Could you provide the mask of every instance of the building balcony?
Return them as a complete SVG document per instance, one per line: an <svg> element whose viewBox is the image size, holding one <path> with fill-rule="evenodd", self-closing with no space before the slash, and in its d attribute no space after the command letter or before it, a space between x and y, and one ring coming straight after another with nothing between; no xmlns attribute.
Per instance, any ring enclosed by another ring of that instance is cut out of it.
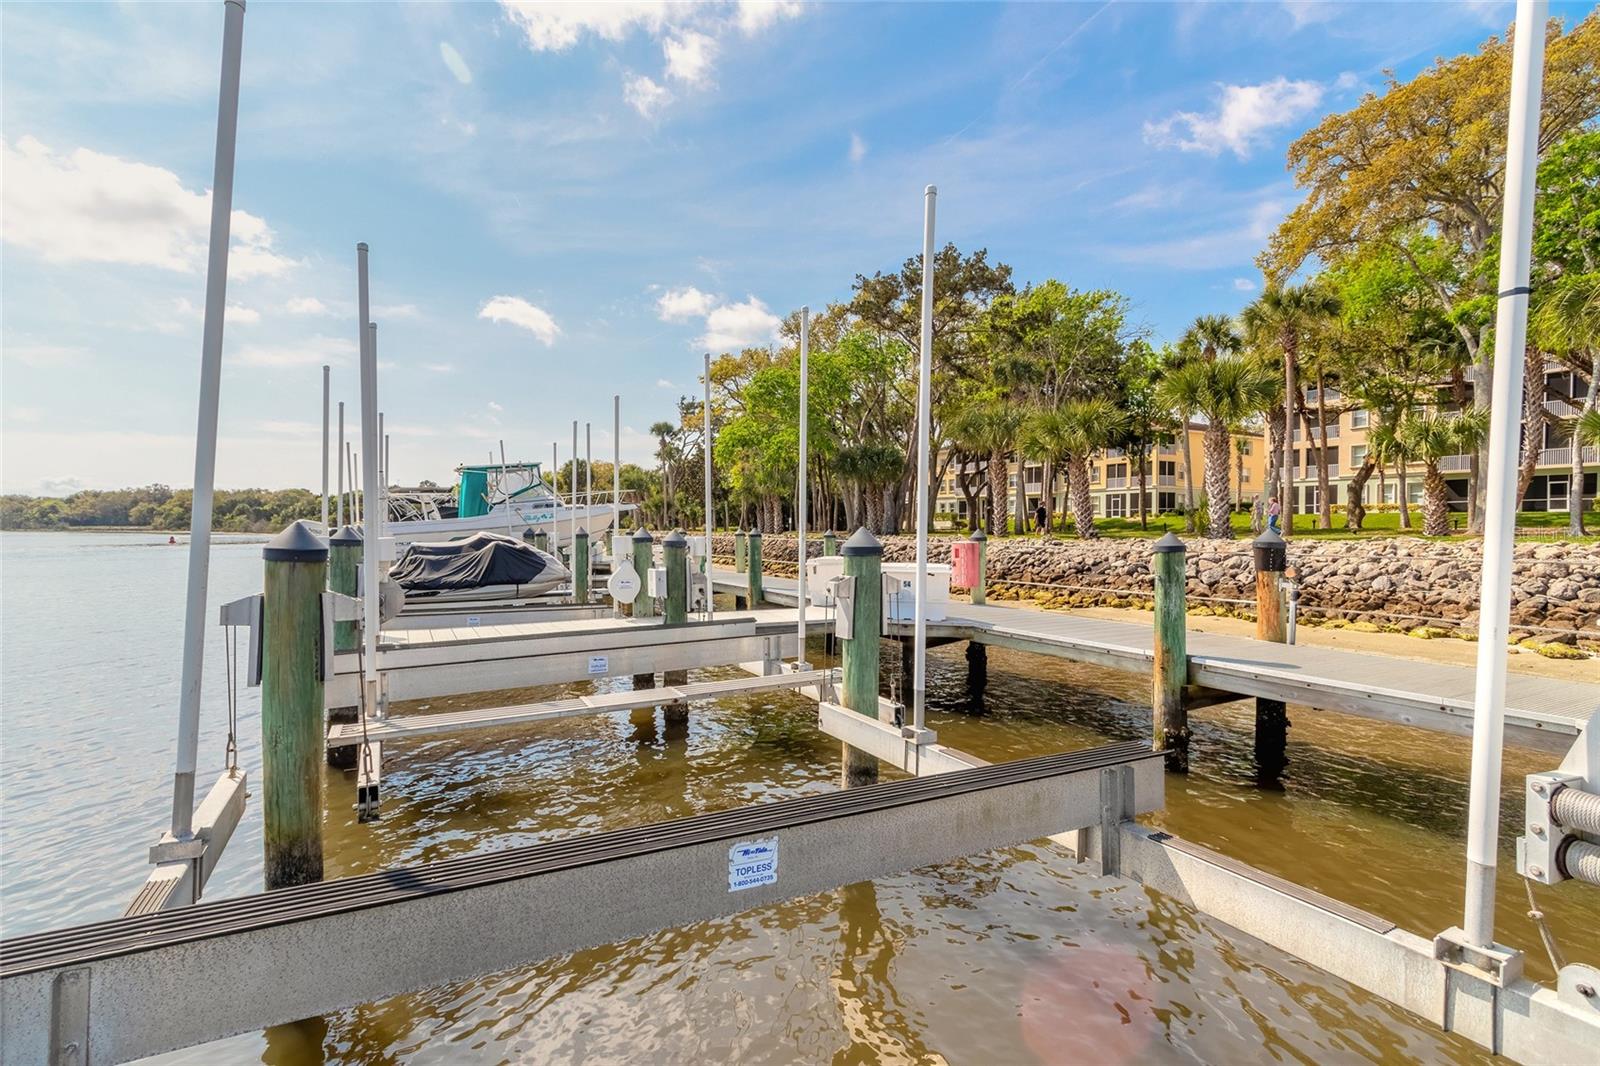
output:
<svg viewBox="0 0 1600 1066"><path fill-rule="evenodd" d="M1582 405L1573 401L1562 399L1545 399L1544 404L1545 411L1558 418L1571 418L1581 413Z"/></svg>
<svg viewBox="0 0 1600 1066"><path fill-rule="evenodd" d="M1176 486L1178 479L1176 475L1170 474L1161 474L1156 476L1155 481L1157 486L1163 488Z"/></svg>
<svg viewBox="0 0 1600 1066"><path fill-rule="evenodd" d="M1570 447L1543 449L1540 454L1538 466L1557 466L1565 468L1570 468L1573 458L1573 451ZM1582 452L1582 462L1587 463L1593 463L1600 462L1600 448L1592 447L1583 447Z"/></svg>
<svg viewBox="0 0 1600 1066"><path fill-rule="evenodd" d="M1327 437L1331 441L1339 438L1341 426L1337 423L1329 423ZM1298 443L1303 437L1303 428L1297 427L1293 435L1293 440ZM1318 428L1311 435L1311 440L1315 442L1321 440L1321 432Z"/></svg>
<svg viewBox="0 0 1600 1066"><path fill-rule="evenodd" d="M1314 466L1307 466L1299 476L1302 481L1310 481L1315 480L1318 476L1318 467ZM1340 466L1336 463L1331 463L1326 466L1327 473L1330 478L1336 478L1340 476Z"/></svg>
<svg viewBox="0 0 1600 1066"><path fill-rule="evenodd" d="M1106 489L1123 489L1128 487L1130 478L1125 477L1108 477L1105 482Z"/></svg>

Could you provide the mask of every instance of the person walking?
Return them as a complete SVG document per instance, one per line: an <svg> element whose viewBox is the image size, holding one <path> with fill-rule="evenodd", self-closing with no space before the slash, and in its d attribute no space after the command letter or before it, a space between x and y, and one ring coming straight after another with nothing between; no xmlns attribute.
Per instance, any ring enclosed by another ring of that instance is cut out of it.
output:
<svg viewBox="0 0 1600 1066"><path fill-rule="evenodd" d="M1034 514L1036 531L1042 534L1048 534L1049 526L1049 518L1048 511L1042 499L1037 506Z"/></svg>
<svg viewBox="0 0 1600 1066"><path fill-rule="evenodd" d="M1270 501L1268 512L1268 527L1272 532L1281 534L1280 523L1280 515L1281 507L1280 502L1276 497Z"/></svg>

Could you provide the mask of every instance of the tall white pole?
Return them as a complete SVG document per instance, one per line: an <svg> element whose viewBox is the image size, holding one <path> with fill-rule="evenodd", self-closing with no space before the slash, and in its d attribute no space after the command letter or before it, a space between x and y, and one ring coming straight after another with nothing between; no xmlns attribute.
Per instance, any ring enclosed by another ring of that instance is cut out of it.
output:
<svg viewBox="0 0 1600 1066"><path fill-rule="evenodd" d="M383 450L383 484L385 503L387 499L388 487L393 481L392 469L390 465L390 435L385 433L382 440ZM385 518L387 519L387 509L385 509Z"/></svg>
<svg viewBox="0 0 1600 1066"><path fill-rule="evenodd" d="M357 480L355 474L355 457L351 442L347 442L345 446L345 464L349 485L349 516L351 525L359 525L360 521L359 513Z"/></svg>
<svg viewBox="0 0 1600 1066"><path fill-rule="evenodd" d="M368 262L368 247L364 242L357 244L358 291L358 311L360 326L360 379L363 464L361 468L363 531L363 550L361 563L363 574L363 636L365 694L364 713L377 715L377 641L379 622L379 559L381 552L381 514L371 497L378 480L377 466L379 457L376 364L376 329L370 318Z"/></svg>
<svg viewBox="0 0 1600 1066"><path fill-rule="evenodd" d="M574 419L572 425L571 473L569 479L569 495L571 499L571 504L569 508L569 524L570 542L573 546L571 557L575 565L576 560L575 551L579 497L576 465L578 436L578 421Z"/></svg>
<svg viewBox="0 0 1600 1066"><path fill-rule="evenodd" d="M703 445L704 459L703 463L705 550L704 558L705 612L708 621L714 617L714 583L711 547L714 527L713 504L714 497L712 455L713 440L711 406L711 356L705 352L704 357Z"/></svg>
<svg viewBox="0 0 1600 1066"><path fill-rule="evenodd" d="M592 451L592 424L586 421L584 425L585 449L585 495L584 528L590 535L589 549L586 555L587 577L592 578L593 572L592 561L594 557L595 545L593 535L593 522L592 518L593 502Z"/></svg>
<svg viewBox="0 0 1600 1066"><path fill-rule="evenodd" d="M551 485L552 492L556 497L558 504L562 503L562 497L558 490L557 478L559 473L558 452L558 443L553 441L552 446ZM558 532L555 518L552 518L551 543L558 542Z"/></svg>
<svg viewBox="0 0 1600 1066"><path fill-rule="evenodd" d="M613 549L620 531L620 394L614 394L613 401L614 424L613 437L614 450L613 469L613 512L612 537ZM616 556L614 549L610 554L614 560Z"/></svg>
<svg viewBox="0 0 1600 1066"><path fill-rule="evenodd" d="M337 506L336 521L340 527L344 527L345 502L344 498L345 472L347 457L347 447L344 437L344 402L340 401L337 406L338 414L338 452L335 459L337 470Z"/></svg>
<svg viewBox="0 0 1600 1066"><path fill-rule="evenodd" d="M379 444L378 479L380 490L388 484L387 451L385 444L387 437L385 426L385 413L381 411L378 414L378 440Z"/></svg>
<svg viewBox="0 0 1600 1066"><path fill-rule="evenodd" d="M806 669L807 568L806 538L808 511L807 482L808 450L808 369L809 347L809 306L802 306L800 311L798 476L796 506L798 580L797 587L797 615L798 647L795 667L797 671Z"/></svg>
<svg viewBox="0 0 1600 1066"><path fill-rule="evenodd" d="M508 480L506 457L503 439L499 439L498 444L499 448L501 481L500 487L506 511L508 535L513 535L513 518L510 494L507 488Z"/></svg>
<svg viewBox="0 0 1600 1066"><path fill-rule="evenodd" d="M930 443L932 350L932 320L934 301L934 275L936 186L928 185L925 191L925 210L917 429L915 457L917 463L916 562L913 698L914 726L919 731L924 728L926 675L926 595L928 552L929 447Z"/></svg>
<svg viewBox="0 0 1600 1066"><path fill-rule="evenodd" d="M1521 404L1523 385L1533 215L1547 0L1518 0L1515 28L1494 353L1485 532L1482 567L1468 821L1467 870L1463 929L1470 944L1485 948L1494 942L1494 913L1509 618Z"/></svg>
<svg viewBox="0 0 1600 1066"><path fill-rule="evenodd" d="M325 364L322 368L323 393L322 398L322 472L320 517L326 535L331 535L332 531L328 526L329 510L329 464L330 396L330 367Z"/></svg>
<svg viewBox="0 0 1600 1066"><path fill-rule="evenodd" d="M206 625L220 383L244 13L244 0L228 0L224 6L224 26L202 343L202 353L187 582L187 593L181 673L171 829L172 838L191 840Z"/></svg>
<svg viewBox="0 0 1600 1066"><path fill-rule="evenodd" d="M366 502L361 486L359 474L359 453L352 449L350 453L352 510L354 514L354 522L358 525L362 525L362 512Z"/></svg>

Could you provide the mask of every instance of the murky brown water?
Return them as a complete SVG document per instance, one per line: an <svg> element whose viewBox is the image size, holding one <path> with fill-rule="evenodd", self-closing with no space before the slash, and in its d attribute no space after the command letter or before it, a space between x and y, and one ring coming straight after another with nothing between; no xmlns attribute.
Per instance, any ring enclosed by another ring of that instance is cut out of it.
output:
<svg viewBox="0 0 1600 1066"><path fill-rule="evenodd" d="M1480 1062L1480 1051L1303 964L1139 887L1092 875L1047 841L883 879L205 1046L166 1058L186 1062L798 1062ZM352 781L329 774L328 871L332 877L834 789L839 745L816 731L810 704L796 696L761 695L694 707L688 729L669 735L659 715L613 715L394 745L386 752L383 821L368 827L354 823ZM1156 820L1177 833L1429 934L1459 921L1467 741L1293 708L1289 768L1280 791L1255 787L1248 703L1204 711L1195 723L1194 774L1168 780L1168 809ZM168 762L130 743L166 729L171 714L155 690L125 720L60 716L96 703L97 661L110 641L48 643L46 630L9 596L3 631L6 657L4 836L6 934L99 919L118 910L143 870L137 856L160 818ZM1150 711L1139 678L993 649L982 712L973 706L960 645L930 655L930 722L946 743L998 761L1143 735ZM71 898L27 876L28 828L60 829L66 793L40 799L87 757L112 768L119 746L129 762L74 799L94 829L71 859L84 892ZM1507 806L1500 900L1502 938L1527 949L1530 973L1548 975L1513 869L1510 844L1519 826L1521 775L1551 765L1551 757L1512 750L1506 758ZM1600 959L1600 898L1570 883L1540 896L1569 958ZM253 810L213 883L214 895L255 890L260 880L259 810ZM17 668L36 654L69 660L69 689L16 685ZM259 582L258 546L219 566L225 599ZM152 600L152 646L177 647L168 610ZM243 710L246 765L257 764L258 721L248 700ZM140 670L141 651L123 635L112 677ZM79 746L78 758L57 759L64 736ZM76 543L64 557L84 569Z"/></svg>

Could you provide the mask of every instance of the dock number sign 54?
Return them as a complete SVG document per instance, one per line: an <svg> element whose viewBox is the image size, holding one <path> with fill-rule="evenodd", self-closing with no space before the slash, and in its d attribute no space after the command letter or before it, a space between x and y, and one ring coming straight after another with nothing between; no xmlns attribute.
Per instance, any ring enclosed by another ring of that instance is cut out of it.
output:
<svg viewBox="0 0 1600 1066"><path fill-rule="evenodd" d="M738 843L730 847L728 869L729 892L776 883L778 862L778 838L774 838Z"/></svg>

